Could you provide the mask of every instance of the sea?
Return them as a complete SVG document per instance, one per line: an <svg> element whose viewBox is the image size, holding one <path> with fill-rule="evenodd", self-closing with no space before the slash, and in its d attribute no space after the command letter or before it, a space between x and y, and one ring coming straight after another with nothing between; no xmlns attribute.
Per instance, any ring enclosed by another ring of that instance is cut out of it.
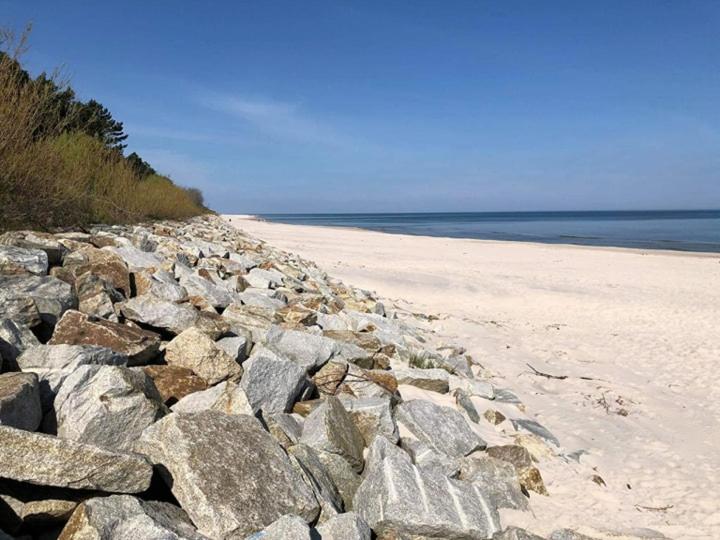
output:
<svg viewBox="0 0 720 540"><path fill-rule="evenodd" d="M278 223L358 228L389 233L441 237L520 241L556 244L569 244L720 253L720 210L654 210L650 211L562 211L540 212L464 212L442 213L358 213L336 214L262 214L259 218Z"/></svg>

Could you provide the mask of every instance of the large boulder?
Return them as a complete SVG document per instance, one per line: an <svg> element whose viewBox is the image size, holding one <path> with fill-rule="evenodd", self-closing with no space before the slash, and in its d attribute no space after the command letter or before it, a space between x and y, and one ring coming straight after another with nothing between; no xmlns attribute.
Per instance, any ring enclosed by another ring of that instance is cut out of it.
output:
<svg viewBox="0 0 720 540"><path fill-rule="evenodd" d="M29 348L40 345L39 341L29 328L23 324L9 319L4 319L0 321L0 356L3 360L4 369L13 371L19 369L16 362L17 358L26 350Z"/></svg>
<svg viewBox="0 0 720 540"><path fill-rule="evenodd" d="M205 536L198 533L183 510L168 503L156 501L144 501L129 495L113 495L108 497L100 497L89 499L79 505L72 515L59 536L59 540L84 540L88 539L119 540L137 540L141 539L154 540L208 540Z"/></svg>
<svg viewBox="0 0 720 540"><path fill-rule="evenodd" d="M305 419L301 442L320 451L335 454L347 460L356 472L361 472L363 468L363 455L364 441L362 435L355 425L350 415L336 397L329 397Z"/></svg>
<svg viewBox="0 0 720 540"><path fill-rule="evenodd" d="M257 342L263 341L268 331L275 322L275 312L270 308L249 305L245 305L239 302L234 302L227 307L223 312L222 316L234 327L251 332L252 341Z"/></svg>
<svg viewBox="0 0 720 540"><path fill-rule="evenodd" d="M523 494L518 476L512 464L483 454L469 457L462 460L459 475L460 479L467 481L479 486L482 490L493 502L496 507L520 510L529 510L528 498Z"/></svg>
<svg viewBox="0 0 720 540"><path fill-rule="evenodd" d="M277 288L283 286L283 274L275 270L267 270L258 268L254 268L244 276L245 281L252 287L265 289L272 288Z"/></svg>
<svg viewBox="0 0 720 540"><path fill-rule="evenodd" d="M232 294L227 288L216 284L209 280L196 274L186 274L181 276L179 282L181 286L185 288L190 296L197 296L204 299L214 308L225 308L234 301L236 300L236 295Z"/></svg>
<svg viewBox="0 0 720 540"><path fill-rule="evenodd" d="M35 431L39 426L42 419L42 411L40 399L39 384L37 375L33 373L5 373L0 376L0 425L9 426L29 431Z"/></svg>
<svg viewBox="0 0 720 540"><path fill-rule="evenodd" d="M34 304L40 319L44 323L52 327L66 310L77 307L77 299L71 285L52 276L30 276L0 276L0 318L10 318L31 326L36 326L38 321L33 319L32 314L28 314L26 308L14 317L12 312L17 310L17 304L25 305L25 301L29 299Z"/></svg>
<svg viewBox="0 0 720 540"><path fill-rule="evenodd" d="M184 397L171 407L174 412L198 412L211 409L220 411L229 414L240 414L253 415L254 412L250 404L244 389L238 384L232 381L224 381L206 390L193 393Z"/></svg>
<svg viewBox="0 0 720 540"><path fill-rule="evenodd" d="M48 343L52 345L62 344L73 345L95 345L109 348L128 357L128 365L143 365L157 356L160 344L160 336L154 333L135 326L126 325L92 317L74 310L69 310L63 316L58 323L51 339Z"/></svg>
<svg viewBox="0 0 720 540"><path fill-rule="evenodd" d="M371 540L372 536L372 531L368 525L359 515L354 512L349 512L334 517L317 527L317 532L321 540Z"/></svg>
<svg viewBox="0 0 720 540"><path fill-rule="evenodd" d="M78 311L95 317L99 317L114 321L118 319L113 305L124 300L124 296L101 277L90 273L85 273L77 278L75 282L75 287L78 298Z"/></svg>
<svg viewBox="0 0 720 540"><path fill-rule="evenodd" d="M418 440L425 443L436 451L451 457L462 457L486 446L485 442L472 430L463 417L457 410L447 407L443 407L426 400L416 399L399 404L395 410L395 418L398 424L403 426Z"/></svg>
<svg viewBox="0 0 720 540"><path fill-rule="evenodd" d="M61 264L64 256L68 251L66 247L62 245L58 239L51 234L32 231L11 231L0 235L0 245L8 246L12 246L34 250L41 250L45 252L49 265L57 265Z"/></svg>
<svg viewBox="0 0 720 540"><path fill-rule="evenodd" d="M308 385L308 381L304 370L294 362L269 354L254 354L243 363L244 372L241 381L241 383L255 412L261 412L263 416L276 413L289 412Z"/></svg>
<svg viewBox="0 0 720 540"><path fill-rule="evenodd" d="M165 360L170 365L184 367L190 369L210 385L215 384L230 377L236 377L242 374L243 369L239 363L229 355L202 331L194 326L184 331L173 339L165 348Z"/></svg>
<svg viewBox="0 0 720 540"><path fill-rule="evenodd" d="M447 393L449 389L449 375L447 371L435 368L429 369L420 369L409 367L393 365L393 372L397 380L398 384L410 385L415 387L440 393Z"/></svg>
<svg viewBox="0 0 720 540"><path fill-rule="evenodd" d="M314 540L309 527L304 520L296 516L290 515L286 515L279 518L268 527L246 538L246 540Z"/></svg>
<svg viewBox="0 0 720 540"><path fill-rule="evenodd" d="M145 269L160 269L164 261L163 257L155 253L143 251L133 246L132 245L117 247L106 247L102 250L113 252L121 257L131 271L137 271Z"/></svg>
<svg viewBox="0 0 720 540"><path fill-rule="evenodd" d="M0 274L11 275L31 274L40 276L48 273L48 256L43 250L0 245Z"/></svg>
<svg viewBox="0 0 720 540"><path fill-rule="evenodd" d="M381 435L394 442L399 440L398 429L392 414L392 404L390 398L384 397L355 398L341 394L339 398L363 437L366 446L369 446L377 435Z"/></svg>
<svg viewBox="0 0 720 540"><path fill-rule="evenodd" d="M54 268L52 272L60 278L78 286L78 280L83 276L93 276L100 279L113 289L127 298L131 296L131 284L129 271L127 266L121 257L107 250L86 245L66 255L63 268Z"/></svg>
<svg viewBox="0 0 720 540"><path fill-rule="evenodd" d="M147 455L158 468L181 506L188 514L201 533L214 538L241 537L262 529L285 514L294 514L309 522L317 516L319 508L312 492L292 466L286 454L255 418L245 415L229 415L216 411L204 411L197 413L173 413L146 429L138 443L137 450Z"/></svg>
<svg viewBox="0 0 720 540"><path fill-rule="evenodd" d="M120 310L123 315L132 321L178 334L195 324L199 314L192 306L185 304L179 304L147 294L130 299L121 305Z"/></svg>
<svg viewBox="0 0 720 540"><path fill-rule="evenodd" d="M168 272L160 270L152 272L146 270L139 272L133 273L133 282L135 286L135 291L137 296L150 295L169 301L179 303L188 300L188 293L186 289L177 283L173 275Z"/></svg>
<svg viewBox="0 0 720 540"><path fill-rule="evenodd" d="M382 455L369 461L369 470L355 495L353 508L368 524L378 537L413 537L462 540L487 539L502 528L497 510L483 492L470 483L457 480L417 468L403 451L389 446Z"/></svg>
<svg viewBox="0 0 720 540"><path fill-rule="evenodd" d="M162 365L150 365L143 368L144 372L152 379L164 403L169 406L174 404L189 394L207 389L207 384L204 380L193 373L192 370L178 366Z"/></svg>
<svg viewBox="0 0 720 540"><path fill-rule="evenodd" d="M0 477L32 484L78 489L87 489L121 493L138 493L144 491L149 487L152 474L152 467L144 457L136 454L112 451L108 449L42 434L30 432L0 425L0 454L3 458L0 462Z"/></svg>
<svg viewBox="0 0 720 540"><path fill-rule="evenodd" d="M57 423L57 433L59 437L97 445L118 450L131 450L136 440L145 428L163 416L168 412L151 380L144 372L116 366L81 366L67 377L57 394L55 401L55 408Z"/></svg>

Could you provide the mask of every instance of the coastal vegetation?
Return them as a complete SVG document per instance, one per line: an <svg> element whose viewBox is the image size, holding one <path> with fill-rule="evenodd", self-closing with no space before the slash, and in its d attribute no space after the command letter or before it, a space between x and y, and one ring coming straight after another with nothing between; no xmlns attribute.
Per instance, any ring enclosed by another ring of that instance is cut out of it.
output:
<svg viewBox="0 0 720 540"><path fill-rule="evenodd" d="M126 137L122 123L114 118L108 109L96 100L81 101L67 82L56 72L49 74L43 73L34 78L22 67L20 60L27 47L28 31L16 38L11 31L0 30L0 229L23 228L44 228L86 225L92 223L129 223L152 219L182 219L208 212L203 203L202 193L197 189L178 186L169 178L160 174L136 153L124 155Z"/></svg>

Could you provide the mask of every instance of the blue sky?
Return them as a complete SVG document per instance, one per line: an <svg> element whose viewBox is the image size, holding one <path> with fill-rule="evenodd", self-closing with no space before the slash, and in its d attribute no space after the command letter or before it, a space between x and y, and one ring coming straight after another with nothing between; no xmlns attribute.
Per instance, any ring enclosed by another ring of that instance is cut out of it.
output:
<svg viewBox="0 0 720 540"><path fill-rule="evenodd" d="M76 2L0 0L0 25L18 28L33 21L32 47L25 60L33 73L63 64L81 98L94 97L107 106L130 134L128 151L136 151L181 184L200 186L211 206L222 212L345 212L693 208L720 208L720 2L712 0L492 1L198 1Z"/></svg>

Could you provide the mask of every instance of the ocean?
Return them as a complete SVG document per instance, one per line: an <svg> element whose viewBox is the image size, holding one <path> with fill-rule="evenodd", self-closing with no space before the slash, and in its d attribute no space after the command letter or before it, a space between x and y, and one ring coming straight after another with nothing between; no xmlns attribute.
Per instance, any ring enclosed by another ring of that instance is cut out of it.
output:
<svg viewBox="0 0 720 540"><path fill-rule="evenodd" d="M433 213L301 214L262 214L260 218L278 223L359 228L389 233L443 237L522 241L558 244L570 244L704 252L720 252L720 210L661 210L655 211L493 212Z"/></svg>

